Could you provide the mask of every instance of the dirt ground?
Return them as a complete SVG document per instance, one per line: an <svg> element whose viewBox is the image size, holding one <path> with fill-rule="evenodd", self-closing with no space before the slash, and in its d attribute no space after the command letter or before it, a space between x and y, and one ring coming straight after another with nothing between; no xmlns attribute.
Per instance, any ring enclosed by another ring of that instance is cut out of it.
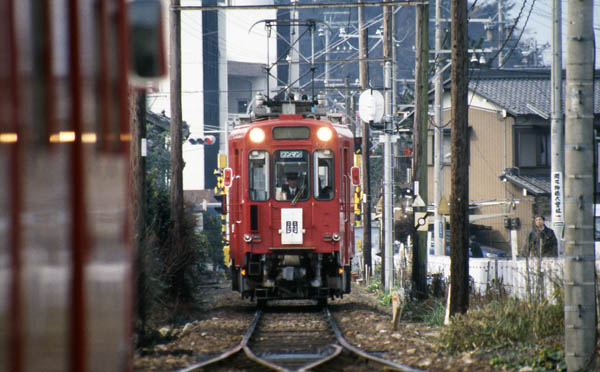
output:
<svg viewBox="0 0 600 372"><path fill-rule="evenodd" d="M351 344L380 356L414 368L429 371L496 371L509 370L492 366L489 361L490 355L482 351L465 353L453 356L439 350L437 340L441 328L426 325L420 322L413 322L403 318L398 324L398 328L394 330L392 325L391 306L382 307L375 296L359 285L354 285L352 293L343 298L330 301L330 308L346 338ZM219 286L208 287L203 290L202 311L195 315L196 320L177 327L164 326L159 330L164 336L162 342L153 346L137 350L133 363L135 371L171 371L180 369L195 362L217 354L234 346L239 342L254 315L255 303L241 299L240 293L232 292L227 283ZM521 371L532 370L526 368Z"/></svg>

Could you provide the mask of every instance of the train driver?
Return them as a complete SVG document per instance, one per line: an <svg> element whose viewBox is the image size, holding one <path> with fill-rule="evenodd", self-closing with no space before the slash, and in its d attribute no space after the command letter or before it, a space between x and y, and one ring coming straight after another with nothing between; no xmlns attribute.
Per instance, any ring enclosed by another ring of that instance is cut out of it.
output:
<svg viewBox="0 0 600 372"><path fill-rule="evenodd" d="M297 173L288 173L286 175L287 183L282 185L282 192L285 196L284 195L284 200L292 200L296 197L298 193L303 193L298 197L304 198L306 195L305 189L298 186L298 177Z"/></svg>

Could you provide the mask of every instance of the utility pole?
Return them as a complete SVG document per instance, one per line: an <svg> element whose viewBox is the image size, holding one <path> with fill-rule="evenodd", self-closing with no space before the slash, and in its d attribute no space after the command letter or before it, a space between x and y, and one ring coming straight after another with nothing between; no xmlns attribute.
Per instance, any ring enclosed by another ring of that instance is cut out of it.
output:
<svg viewBox="0 0 600 372"><path fill-rule="evenodd" d="M427 137L428 115L428 80L427 76L428 66L428 41L429 5L416 5L415 75L415 108L413 136L414 148L413 166L414 172L414 179L419 181L418 193L427 206L428 201L427 164ZM415 238L413 242L413 266L412 278L416 296L422 298L427 297L427 285L426 281L427 267L427 249L426 232L415 232Z"/></svg>
<svg viewBox="0 0 600 372"><path fill-rule="evenodd" d="M171 119L170 123L171 145L170 161L171 169L170 201L174 235L176 245L182 244L183 228L183 169L182 146L182 115L181 92L181 14L179 8L180 4L180 0L171 0L170 45L170 58L171 62L170 69Z"/></svg>
<svg viewBox="0 0 600 372"><path fill-rule="evenodd" d="M563 137L564 133L562 102L562 47L561 4L561 0L553 0L553 27L551 81L552 88L551 95L551 187L551 208L552 226L557 238L559 255L564 254L564 240L563 236L564 228L564 152L564 141Z"/></svg>
<svg viewBox="0 0 600 372"><path fill-rule="evenodd" d="M392 115L396 118L397 108L397 97L398 93L397 91L398 81L397 83L398 75L397 57L396 36L396 7L392 6L390 7L391 11L391 39L392 67Z"/></svg>
<svg viewBox="0 0 600 372"><path fill-rule="evenodd" d="M442 55L440 52L442 48L442 26L441 22L442 4L442 0L436 0L435 21L435 67L434 120L434 168L433 172L434 184L433 202L434 206L434 233L435 255L444 255L443 224L442 217L439 211L440 202L443 192L443 155L442 108L442 97L443 93L442 78Z"/></svg>
<svg viewBox="0 0 600 372"><path fill-rule="evenodd" d="M391 8L392 16L392 34L391 39L392 47L392 113L394 118L397 118L398 107L397 103L398 91L398 67L397 60L396 27L396 7L392 6ZM395 182L399 173L400 145L399 136L396 136L396 140L392 139L393 152L392 165L392 170L393 174L392 178ZM398 199L399 194L394 195L394 199Z"/></svg>
<svg viewBox="0 0 600 372"><path fill-rule="evenodd" d="M363 236L364 274L366 281L370 278L372 271L371 260L372 262L371 249L371 204L369 168L369 143L370 131L369 124L361 120L362 134L362 143L361 147L363 168L362 171L363 209ZM362 90L368 89L368 67L367 63L368 53L368 30L364 25L364 7L358 7L358 14L359 40L359 77ZM358 1L362 4L362 0Z"/></svg>
<svg viewBox="0 0 600 372"><path fill-rule="evenodd" d="M350 92L349 81L349 77L345 75L344 79L345 109L345 113L347 124L351 130L354 138L356 135L356 130L354 120L352 120L353 110L352 100Z"/></svg>
<svg viewBox="0 0 600 372"><path fill-rule="evenodd" d="M450 316L460 313L466 313L469 305L468 242L468 227L469 218L468 214L469 192L467 152L469 143L468 134L468 107L467 103L468 91L468 35L467 2L463 0L451 0L451 9L451 122L452 126L451 131L451 179L452 187L450 200L451 238L451 247L450 254L451 258L450 271L451 276L449 310Z"/></svg>
<svg viewBox="0 0 600 372"><path fill-rule="evenodd" d="M392 193L391 140L391 133L393 128L392 121L392 63L390 62L391 52L391 10L389 6L383 6L383 47L384 69L384 116L385 124L383 137L384 153L384 177L383 181L384 191L384 260L384 287L387 292L391 291L393 284L393 251L392 247L393 237L392 233L393 229L392 213L393 207Z"/></svg>
<svg viewBox="0 0 600 372"><path fill-rule="evenodd" d="M295 7L297 3L297 0L291 0L291 2L294 7L290 12L290 20L292 21L290 25L290 42L291 48L289 52L290 61L289 66L289 82L288 84L290 88L288 94L293 92L292 87L297 88L299 87L299 82L298 80L300 75L299 52L300 47L298 42L299 34L299 24L295 21L299 19L298 11Z"/></svg>
<svg viewBox="0 0 600 372"><path fill-rule="evenodd" d="M325 88L329 82L329 60L330 28L328 27L324 27L325 47L325 62L324 83ZM327 25L332 19L331 15L328 21L326 16L326 19L325 17Z"/></svg>
<svg viewBox="0 0 600 372"><path fill-rule="evenodd" d="M137 93L135 109L137 114L134 117L132 128L132 139L130 144L131 166L133 172L132 187L133 214L134 220L134 246L139 250L145 227L145 212L146 208L145 199L145 176L147 143L146 140L146 93L145 89L140 89Z"/></svg>
<svg viewBox="0 0 600 372"><path fill-rule="evenodd" d="M498 0L498 68L504 67L503 66L503 56L502 49L504 38L504 30L503 9L503 5L502 0Z"/></svg>
<svg viewBox="0 0 600 372"><path fill-rule="evenodd" d="M565 356L568 371L595 371L596 359L596 293L594 231L594 167L594 110L594 30L593 25L594 1L590 0L568 2L568 19L566 68L565 163L565 222L564 292Z"/></svg>

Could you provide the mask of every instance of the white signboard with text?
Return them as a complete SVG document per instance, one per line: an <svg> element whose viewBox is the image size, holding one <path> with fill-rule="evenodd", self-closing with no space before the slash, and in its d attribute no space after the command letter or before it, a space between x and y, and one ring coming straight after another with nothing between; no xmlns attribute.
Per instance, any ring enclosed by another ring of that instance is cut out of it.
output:
<svg viewBox="0 0 600 372"><path fill-rule="evenodd" d="M552 219L553 223L560 222L564 222L563 189L563 177L562 172L553 172L551 180L551 196L552 198L551 203Z"/></svg>
<svg viewBox="0 0 600 372"><path fill-rule="evenodd" d="M303 244L303 235L302 212L302 208L281 208L281 244Z"/></svg>

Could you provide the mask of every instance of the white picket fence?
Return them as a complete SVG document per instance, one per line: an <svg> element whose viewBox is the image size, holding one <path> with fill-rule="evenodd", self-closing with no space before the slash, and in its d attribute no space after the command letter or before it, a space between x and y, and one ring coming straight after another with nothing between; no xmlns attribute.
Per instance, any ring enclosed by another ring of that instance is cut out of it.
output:
<svg viewBox="0 0 600 372"><path fill-rule="evenodd" d="M520 298L526 298L540 289L547 300L553 300L554 283L562 283L564 258L542 258L540 263L538 259L532 258L528 259L520 258L516 260L506 259L478 258L469 258L469 275L472 279L474 290L483 294L491 288L496 288L501 284L510 295ZM446 280L450 277L450 257L429 255L427 264L429 274L441 274ZM596 272L600 270L600 260L596 260Z"/></svg>

